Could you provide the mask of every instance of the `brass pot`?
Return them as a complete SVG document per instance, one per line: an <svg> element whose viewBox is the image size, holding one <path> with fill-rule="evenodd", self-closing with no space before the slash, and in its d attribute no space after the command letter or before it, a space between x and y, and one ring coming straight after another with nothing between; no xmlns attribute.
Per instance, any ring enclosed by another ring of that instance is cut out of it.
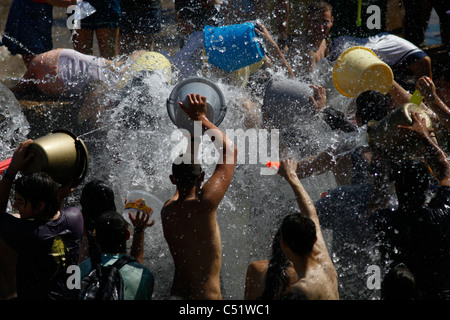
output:
<svg viewBox="0 0 450 320"><path fill-rule="evenodd" d="M34 156L30 163L22 171L23 175L41 171L45 172L53 178L57 182L61 184L65 184L70 181L73 181L72 186L76 186L82 182L87 173L89 162L89 157L87 149L82 140L69 131L65 130L56 130L44 136L34 139L34 143L29 148L29 153L34 153Z"/></svg>

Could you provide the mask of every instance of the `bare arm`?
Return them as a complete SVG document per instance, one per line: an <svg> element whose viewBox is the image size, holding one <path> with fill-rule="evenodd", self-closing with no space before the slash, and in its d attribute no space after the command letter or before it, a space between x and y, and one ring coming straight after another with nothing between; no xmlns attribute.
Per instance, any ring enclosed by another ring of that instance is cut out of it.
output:
<svg viewBox="0 0 450 320"><path fill-rule="evenodd" d="M439 97L436 92L436 88L431 78L424 76L419 79L417 84L417 88L423 97L429 108L438 116L440 121L447 130L450 130L450 109Z"/></svg>
<svg viewBox="0 0 450 320"><path fill-rule="evenodd" d="M132 246L131 245L130 255L134 258L140 263L144 262L143 261L144 253L144 244L145 230L146 228L154 225L155 221L148 223L150 217L149 213L142 211L138 211L135 217L129 212L129 217L132 223L134 228Z"/></svg>
<svg viewBox="0 0 450 320"><path fill-rule="evenodd" d="M297 162L290 159L280 161L282 162L278 173L285 178L292 188L296 197L299 208L302 214L309 218L315 222L318 229L319 221L315 207L313 202L309 195L297 176L296 171L298 166Z"/></svg>
<svg viewBox="0 0 450 320"><path fill-rule="evenodd" d="M285 57L265 26L261 24L257 23L256 26L256 32L260 34L265 39L267 44L268 44L269 53L272 57L275 60L280 62L283 67L287 70L289 77L293 78L294 77L294 73L292 69L289 65Z"/></svg>
<svg viewBox="0 0 450 320"><path fill-rule="evenodd" d="M221 149L221 155L217 165L213 174L203 186L201 194L202 200L206 200L214 206L218 206L229 186L233 175L237 157L237 149L233 142L227 138L225 134L210 121L206 116L206 98L196 94L192 94L188 95L189 106L186 106L180 101L180 107L187 113L191 120L196 121L201 121L203 129L210 135L212 140L217 148Z"/></svg>
<svg viewBox="0 0 450 320"><path fill-rule="evenodd" d="M394 80L392 86L391 91L390 89L389 93L395 102L399 105L403 105L409 102L412 95L399 84ZM426 105L422 103L421 102L421 106L425 109L427 109Z"/></svg>
<svg viewBox="0 0 450 320"><path fill-rule="evenodd" d="M297 164L296 172L299 178L302 179L309 177L313 175L319 175L329 171L333 169L335 163L332 158L331 154L327 152L322 152L317 155L305 158L299 161Z"/></svg>
<svg viewBox="0 0 450 320"><path fill-rule="evenodd" d="M421 118L419 114L415 113L411 113L412 117L414 121L412 126L399 126L399 128L405 129L414 132L417 136L421 137L424 144L423 151L423 155L424 159L431 169L436 178L440 181L440 185L450 186L450 163L445 153L430 135L427 127L426 126L426 120Z"/></svg>
<svg viewBox="0 0 450 320"><path fill-rule="evenodd" d="M6 212L13 180L19 171L26 166L33 156L33 154L27 155L27 151L29 146L33 143L33 140L26 140L17 147L14 153L9 166L6 171L7 175L3 177L0 181L0 213Z"/></svg>

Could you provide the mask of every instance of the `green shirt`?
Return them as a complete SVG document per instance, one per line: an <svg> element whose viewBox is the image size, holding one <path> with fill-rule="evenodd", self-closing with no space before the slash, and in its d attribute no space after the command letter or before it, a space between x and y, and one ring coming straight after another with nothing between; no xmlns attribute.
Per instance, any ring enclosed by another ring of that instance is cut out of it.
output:
<svg viewBox="0 0 450 320"><path fill-rule="evenodd" d="M136 262L131 262L120 268L120 273L122 276L124 284L124 300L151 300L154 286L154 276L149 270L142 265ZM79 264L81 276L81 279L88 275L92 269L91 261L90 257ZM102 254L101 257L103 266L111 265L120 258L123 254L118 255L108 254Z"/></svg>

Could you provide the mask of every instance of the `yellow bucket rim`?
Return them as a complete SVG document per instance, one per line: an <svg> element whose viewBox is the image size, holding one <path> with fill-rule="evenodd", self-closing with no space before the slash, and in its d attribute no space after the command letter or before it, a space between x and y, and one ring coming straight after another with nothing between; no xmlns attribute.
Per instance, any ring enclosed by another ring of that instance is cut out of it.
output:
<svg viewBox="0 0 450 320"><path fill-rule="evenodd" d="M332 77L333 82L338 92L344 96L349 97L354 97L354 96L347 93L338 85L337 81L336 70L341 67L341 64L344 56L350 52L354 50L360 49L365 50L369 52L378 58L374 51L368 48L361 46L355 46L345 50L345 51L341 53L333 68ZM391 69L389 68L391 72L391 78L393 82L393 74ZM386 95L389 91L389 90L386 92L380 92L384 95Z"/></svg>

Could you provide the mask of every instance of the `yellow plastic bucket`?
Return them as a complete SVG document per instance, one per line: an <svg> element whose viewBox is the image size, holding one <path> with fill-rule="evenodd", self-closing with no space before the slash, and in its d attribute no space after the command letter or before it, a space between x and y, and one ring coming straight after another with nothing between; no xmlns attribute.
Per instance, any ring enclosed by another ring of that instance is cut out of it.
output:
<svg viewBox="0 0 450 320"><path fill-rule="evenodd" d="M390 91L394 79L392 70L387 64L380 60L372 50L361 46L355 46L346 50L340 55L335 64L333 70L333 82L338 92L347 97L356 97L364 91L372 90L377 91L385 95Z"/></svg>
<svg viewBox="0 0 450 320"><path fill-rule="evenodd" d="M136 58L130 58L129 65L127 69L118 83L118 88L123 88L134 75L143 70L152 71L161 71L164 76L166 81L169 83L171 82L172 74L172 69L170 61L163 55L159 53L151 51L143 51L138 54Z"/></svg>

